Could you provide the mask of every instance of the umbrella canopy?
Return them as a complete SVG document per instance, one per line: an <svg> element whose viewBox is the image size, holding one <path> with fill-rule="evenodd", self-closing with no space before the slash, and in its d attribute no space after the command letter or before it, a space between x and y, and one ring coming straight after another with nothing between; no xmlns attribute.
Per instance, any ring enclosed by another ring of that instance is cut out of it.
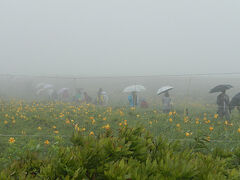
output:
<svg viewBox="0 0 240 180"><path fill-rule="evenodd" d="M222 92L231 88L233 88L233 86L226 84L224 85L219 85L210 90L210 93Z"/></svg>
<svg viewBox="0 0 240 180"><path fill-rule="evenodd" d="M107 95L107 92L106 91L102 91L101 94L103 95Z"/></svg>
<svg viewBox="0 0 240 180"><path fill-rule="evenodd" d="M44 88L40 89L35 93L38 95L44 94L42 93L45 92L46 89L42 89Z"/></svg>
<svg viewBox="0 0 240 180"><path fill-rule="evenodd" d="M41 82L43 83L38 83L36 86L37 89L44 87L45 83Z"/></svg>
<svg viewBox="0 0 240 180"><path fill-rule="evenodd" d="M45 89L50 89L54 87L52 84L46 84L42 87Z"/></svg>
<svg viewBox="0 0 240 180"><path fill-rule="evenodd" d="M133 85L126 87L123 91L124 93L135 92L140 92L146 90L146 88L144 86L140 85Z"/></svg>
<svg viewBox="0 0 240 180"><path fill-rule="evenodd" d="M67 88L61 88L58 92L58 94L62 94L67 91L67 92L71 89Z"/></svg>
<svg viewBox="0 0 240 180"><path fill-rule="evenodd" d="M239 93L235 95L232 99L230 103L230 108L231 110L235 108L233 107L240 106L240 93Z"/></svg>
<svg viewBox="0 0 240 180"><path fill-rule="evenodd" d="M157 91L157 95L159 95L173 89L173 87L169 86L165 86L161 88Z"/></svg>

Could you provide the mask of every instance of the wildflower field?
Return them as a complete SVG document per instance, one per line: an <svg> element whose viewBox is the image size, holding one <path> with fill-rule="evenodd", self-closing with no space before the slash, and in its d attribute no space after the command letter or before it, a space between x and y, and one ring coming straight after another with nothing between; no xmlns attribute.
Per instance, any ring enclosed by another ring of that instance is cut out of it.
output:
<svg viewBox="0 0 240 180"><path fill-rule="evenodd" d="M0 161L1 177L8 179L58 179L174 179L239 179L240 175L240 116L237 111L233 112L231 122L219 118L213 105L205 105L191 104L188 115L183 111L185 107L180 106L168 114L163 114L157 105L147 109L133 108L121 106L101 107L90 104L78 104L58 102L26 102L17 100L7 101L2 100L0 108Z"/></svg>

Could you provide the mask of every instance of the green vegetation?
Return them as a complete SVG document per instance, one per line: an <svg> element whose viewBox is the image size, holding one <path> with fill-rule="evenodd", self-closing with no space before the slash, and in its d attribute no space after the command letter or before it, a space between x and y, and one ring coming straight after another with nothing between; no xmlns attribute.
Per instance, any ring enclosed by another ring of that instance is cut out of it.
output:
<svg viewBox="0 0 240 180"><path fill-rule="evenodd" d="M188 117L178 110L164 115L156 108L144 109L137 109L126 107L97 107L88 104L82 105L63 103L28 103L20 101L1 101L0 114L0 140L1 153L0 157L1 179L37 179L240 179L240 128L239 115L235 111L230 122L219 119L212 106L192 105Z"/></svg>

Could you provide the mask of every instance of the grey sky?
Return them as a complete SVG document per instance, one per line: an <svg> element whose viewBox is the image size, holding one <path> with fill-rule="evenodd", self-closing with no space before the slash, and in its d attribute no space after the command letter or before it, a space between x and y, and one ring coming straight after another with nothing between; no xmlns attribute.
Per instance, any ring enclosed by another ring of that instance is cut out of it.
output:
<svg viewBox="0 0 240 180"><path fill-rule="evenodd" d="M240 0L135 0L41 0L0 0L0 73L25 74L90 75L136 75L194 73L223 72L239 72L240 62Z"/></svg>

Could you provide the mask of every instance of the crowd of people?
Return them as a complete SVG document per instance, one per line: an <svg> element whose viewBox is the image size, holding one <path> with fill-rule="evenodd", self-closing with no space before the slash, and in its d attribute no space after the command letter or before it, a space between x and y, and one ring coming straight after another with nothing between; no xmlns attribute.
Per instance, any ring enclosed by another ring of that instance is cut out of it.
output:
<svg viewBox="0 0 240 180"><path fill-rule="evenodd" d="M97 91L96 96L94 100L89 96L87 92L80 88L76 89L74 95L70 95L70 88L62 88L58 91L55 90L52 85L46 84L38 85L37 96L47 92L49 100L73 101L77 103L84 103L88 104L90 103L103 106L107 106L109 101L108 93L101 88ZM226 93L226 89L227 90L233 87L230 85L219 85L210 90L210 93L221 93L217 97L217 102L218 108L217 112L220 118L225 118L230 121L230 114L232 110L236 107L240 111L240 93L233 97L231 101L229 97ZM135 107L139 106L143 108L148 108L148 104L146 100L142 98L139 98L138 94L141 90L145 90L144 86L137 85L133 86L129 86L123 91L128 93L128 101L130 107ZM166 86L159 89L157 93L159 95L163 94L162 101L162 109L163 113L168 113L173 110L171 97L170 96L169 91L174 88L170 86Z"/></svg>
<svg viewBox="0 0 240 180"><path fill-rule="evenodd" d="M81 103L85 103L87 104L91 103L104 106L107 106L109 98L106 92L101 88L100 87L97 93L97 97L93 100L92 97L90 97L88 93L81 88L77 88L76 87L75 92L71 92L70 88L61 88L57 91L54 87L53 89L54 86L48 84L44 84L41 86L38 85L36 88L37 88L36 94L39 98L44 97L51 101L57 101L57 100L66 102L71 101L81 104Z"/></svg>

